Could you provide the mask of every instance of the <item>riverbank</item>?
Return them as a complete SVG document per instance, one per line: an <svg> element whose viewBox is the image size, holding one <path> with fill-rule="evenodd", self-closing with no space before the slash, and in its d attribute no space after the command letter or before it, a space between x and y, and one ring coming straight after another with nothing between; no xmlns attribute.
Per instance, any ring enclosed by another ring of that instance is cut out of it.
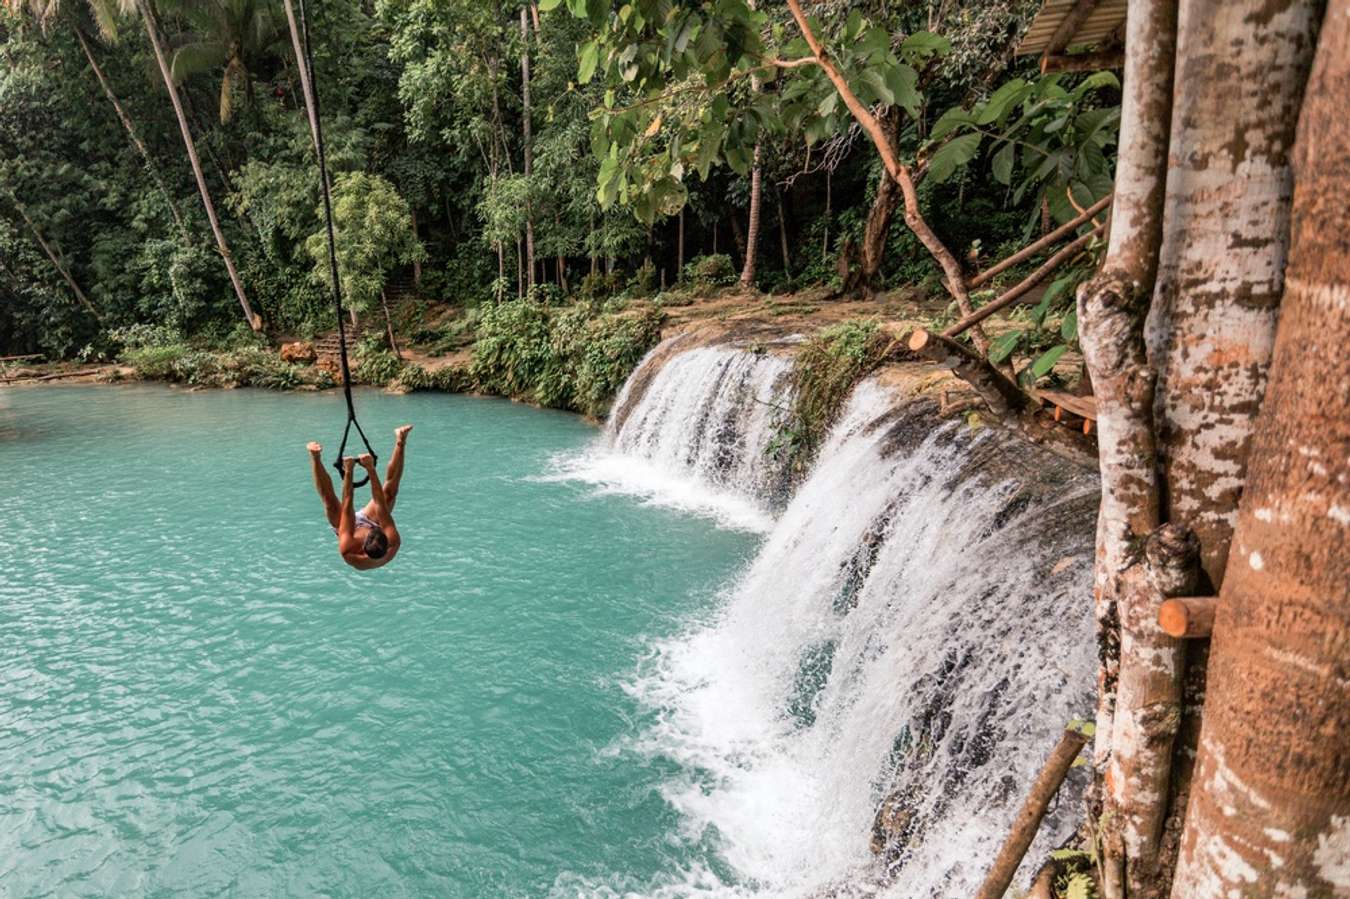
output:
<svg viewBox="0 0 1350 899"><path fill-rule="evenodd" d="M398 393L425 391L499 396L536 406L576 412L596 421L607 418L620 388L648 353L664 340L667 353L707 345L729 345L757 353L773 353L792 360L797 402L782 416L784 438L804 469L854 384L869 374L901 395L931 395L942 417L964 416L972 427L1005 425L1037 442L1081 458L1093 451L1091 442L1071 433L1082 421L1055 417L1052 407L1030 409L1030 418L993 409L967 381L908 352L903 339L915 329L940 327L948 310L943 302L909 289L865 300L836 300L824 288L781 296L722 288L649 298L550 306L519 299L471 309L449 306L401 310L397 354L384 332L364 332L348 344L353 382ZM269 344L246 337L233 346L206 346L150 329L133 335L114 363L11 364L0 370L0 387L72 382L115 383L131 380L170 382L194 389L254 387L282 390L328 390L340 385L336 334L310 338L277 334ZM1051 371L1051 379L1065 385L1076 379L1080 359L1067 353Z"/></svg>

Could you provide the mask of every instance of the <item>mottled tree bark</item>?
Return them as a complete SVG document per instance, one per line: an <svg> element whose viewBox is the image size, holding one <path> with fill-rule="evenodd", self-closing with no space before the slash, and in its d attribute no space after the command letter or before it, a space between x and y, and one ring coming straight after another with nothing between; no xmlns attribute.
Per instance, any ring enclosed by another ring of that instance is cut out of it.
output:
<svg viewBox="0 0 1350 899"><path fill-rule="evenodd" d="M1331 0L1298 133L1292 239L1268 390L1254 429L1245 486L1218 607L1200 751L1173 899L1216 899L1229 896L1328 897L1350 895L1350 754L1346 750L1350 708L1345 698L1350 674L1350 443L1350 244L1345 225L1346 196L1350 195L1350 128L1344 110L1350 91L1350 1Z"/></svg>
<svg viewBox="0 0 1350 899"><path fill-rule="evenodd" d="M1182 5L1177 52L1179 67L1172 120L1164 235L1156 287L1147 330L1150 361L1158 377L1157 428L1169 520L1184 523L1201 538L1203 565L1215 587L1220 584L1243 483L1252 423L1265 386L1280 299L1287 247L1292 181L1290 154L1320 16L1317 0L1192 0Z"/></svg>
<svg viewBox="0 0 1350 899"><path fill-rule="evenodd" d="M1103 832L1103 888L1108 899L1124 896L1126 881L1137 882L1150 873L1155 852L1149 844L1154 821L1165 811L1166 793L1132 794L1131 785L1157 783L1159 769L1166 775L1172 740L1158 731L1157 702L1164 707L1179 702L1179 694L1151 695L1145 684L1178 682L1179 661L1173 652L1128 654L1121 649L1122 641L1142 651L1150 642L1148 614L1151 595L1140 549L1161 520L1156 449L1153 427L1154 379L1148 366L1144 340L1144 323L1154 285L1162 233L1176 31L1176 4L1167 0L1132 0L1129 6L1119 159L1107 253L1101 272L1078 292L1080 340L1097 399L1102 500L1099 513L1094 588L1101 660L1094 765L1107 775ZM1122 665L1139 665L1146 669L1128 674L1130 707L1117 704ZM1127 856L1147 862L1127 871ZM1122 621L1134 631L1122 639Z"/></svg>

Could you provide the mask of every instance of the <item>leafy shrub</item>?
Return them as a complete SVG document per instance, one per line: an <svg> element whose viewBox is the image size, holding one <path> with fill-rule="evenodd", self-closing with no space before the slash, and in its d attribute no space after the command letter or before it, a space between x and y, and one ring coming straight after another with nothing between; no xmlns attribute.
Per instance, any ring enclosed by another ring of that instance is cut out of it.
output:
<svg viewBox="0 0 1350 899"><path fill-rule="evenodd" d="M430 372L417 364L405 364L390 386L394 389L405 391L425 390L451 392L465 392L471 388L472 380L466 368L450 364Z"/></svg>
<svg viewBox="0 0 1350 899"><path fill-rule="evenodd" d="M779 422L779 434L770 447L770 452L784 455L794 476L804 473L829 428L835 421L853 387L883 361L890 341L875 320L849 320L822 330L804 343L794 359L793 372L793 405Z"/></svg>
<svg viewBox="0 0 1350 899"><path fill-rule="evenodd" d="M291 389L304 385L333 387L332 378L324 370L300 367L284 361L271 351L261 347L249 347L227 351L196 349L180 344L144 347L127 350L121 356L122 360L133 368L140 379L161 380L203 387L242 387L247 386L275 389Z"/></svg>
<svg viewBox="0 0 1350 899"><path fill-rule="evenodd" d="M625 289L625 293L628 297L643 298L651 296L657 287L657 274L656 269L652 262L648 260L634 272Z"/></svg>
<svg viewBox="0 0 1350 899"><path fill-rule="evenodd" d="M683 272L684 280L690 282L696 289L711 289L731 284L736 281L737 277L730 255L720 253L699 256L686 263Z"/></svg>
<svg viewBox="0 0 1350 899"><path fill-rule="evenodd" d="M354 380L360 383L381 386L388 384L400 375L405 364L391 351L381 344L372 347L368 341L360 344L355 348L352 361L352 375Z"/></svg>
<svg viewBox="0 0 1350 899"><path fill-rule="evenodd" d="M135 369L138 377L153 380L180 380L177 376L177 368L179 361L191 351L184 343L142 346L127 349L121 355L121 360Z"/></svg>
<svg viewBox="0 0 1350 899"><path fill-rule="evenodd" d="M599 415L644 354L659 338L662 314L653 308L634 313L600 313L593 304L584 303L552 310L522 299L486 307L480 325L469 372L477 387L486 391L526 399L548 406Z"/></svg>
<svg viewBox="0 0 1350 899"><path fill-rule="evenodd" d="M598 272L584 276L577 288L577 296L583 300L592 300L605 298L617 292L622 285L622 276L617 272L608 274Z"/></svg>

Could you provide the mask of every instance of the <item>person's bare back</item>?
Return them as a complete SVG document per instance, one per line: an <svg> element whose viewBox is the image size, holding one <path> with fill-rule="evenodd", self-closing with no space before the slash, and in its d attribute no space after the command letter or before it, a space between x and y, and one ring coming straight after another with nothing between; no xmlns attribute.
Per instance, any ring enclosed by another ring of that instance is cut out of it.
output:
<svg viewBox="0 0 1350 899"><path fill-rule="evenodd" d="M376 471L373 457L368 454L343 459L343 487L341 501L335 493L332 482L322 461L322 446L316 442L310 442L307 448L310 454L315 485L324 503L325 513L338 539L338 551L346 563L360 570L379 568L391 561L401 546L401 538L391 513L398 494L403 470L405 444L412 425L404 425L395 430L396 443L382 483ZM353 477L355 468L359 463L368 473L372 499L360 511L355 511Z"/></svg>

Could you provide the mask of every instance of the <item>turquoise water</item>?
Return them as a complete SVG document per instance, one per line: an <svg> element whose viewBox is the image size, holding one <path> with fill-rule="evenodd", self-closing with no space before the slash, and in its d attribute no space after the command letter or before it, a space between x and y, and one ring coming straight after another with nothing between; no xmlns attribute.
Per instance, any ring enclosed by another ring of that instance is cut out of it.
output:
<svg viewBox="0 0 1350 899"><path fill-rule="evenodd" d="M628 747L653 715L623 689L650 646L711 606L717 590L754 550L754 538L620 496L598 496L582 485L539 478L558 454L580 452L597 434L577 418L494 401L459 397L360 395L361 416L383 455L396 423L415 422L397 518L405 539L399 559L375 573L342 566L310 480L304 442L335 443L343 412L340 396L243 391L195 393L138 386L0 391L0 495L8 524L0 544L0 895L533 896L576 893L576 884L653 884L717 862L705 839L681 835L679 817L659 792L674 763Z"/></svg>

